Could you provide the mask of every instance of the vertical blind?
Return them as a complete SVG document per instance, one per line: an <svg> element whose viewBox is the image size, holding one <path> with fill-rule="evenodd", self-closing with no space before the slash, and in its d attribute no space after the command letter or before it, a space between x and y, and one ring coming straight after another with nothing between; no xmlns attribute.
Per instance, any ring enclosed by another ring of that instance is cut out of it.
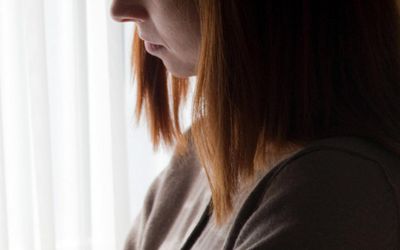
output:
<svg viewBox="0 0 400 250"><path fill-rule="evenodd" d="M167 165L171 154L171 150L163 150L153 153L145 125L134 126L134 87L132 83L130 64L130 54L133 25L116 23L109 17L110 0L0 0L0 249L20 250L65 249L122 249L126 236L135 216L141 207L142 201L148 186L159 171ZM184 117L189 121L188 106Z"/></svg>

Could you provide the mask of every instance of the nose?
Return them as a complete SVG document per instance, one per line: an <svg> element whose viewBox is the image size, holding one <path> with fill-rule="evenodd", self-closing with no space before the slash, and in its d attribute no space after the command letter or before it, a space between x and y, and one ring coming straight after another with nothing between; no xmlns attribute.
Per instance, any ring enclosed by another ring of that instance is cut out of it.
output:
<svg viewBox="0 0 400 250"><path fill-rule="evenodd" d="M119 0L114 0L113 4L112 4L110 12L111 16L115 21L122 22L128 22L130 21L140 23L140 22L144 22L148 17L147 11L146 10L142 5L135 3L129 3L123 2Z"/></svg>

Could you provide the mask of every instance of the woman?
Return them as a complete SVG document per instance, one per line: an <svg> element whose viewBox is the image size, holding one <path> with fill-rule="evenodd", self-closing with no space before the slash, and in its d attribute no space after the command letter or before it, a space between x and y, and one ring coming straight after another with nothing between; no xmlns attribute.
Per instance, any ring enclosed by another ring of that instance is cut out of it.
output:
<svg viewBox="0 0 400 250"><path fill-rule="evenodd" d="M137 118L145 108L154 145L177 143L175 153L169 165L156 179L149 190L142 211L138 216L126 242L127 249L400 249L400 20L395 0L339 0L331 1L309 0L296 1L282 0L252 1L230 0L113 0L112 15L115 20L136 22L133 57L138 87ZM180 129L179 108L187 93L188 79L191 75L196 77L192 127L183 134Z"/></svg>

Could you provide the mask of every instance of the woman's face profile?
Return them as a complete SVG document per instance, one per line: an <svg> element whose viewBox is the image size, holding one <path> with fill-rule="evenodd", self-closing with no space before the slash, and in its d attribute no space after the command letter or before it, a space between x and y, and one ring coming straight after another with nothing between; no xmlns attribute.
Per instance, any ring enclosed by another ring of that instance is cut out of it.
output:
<svg viewBox="0 0 400 250"><path fill-rule="evenodd" d="M168 70L173 75L179 77L187 77L195 75L199 53L200 39L200 28L198 15L193 0L113 0L111 11L112 19L122 22L131 21L136 23L139 36L145 42L146 52L161 59Z"/></svg>

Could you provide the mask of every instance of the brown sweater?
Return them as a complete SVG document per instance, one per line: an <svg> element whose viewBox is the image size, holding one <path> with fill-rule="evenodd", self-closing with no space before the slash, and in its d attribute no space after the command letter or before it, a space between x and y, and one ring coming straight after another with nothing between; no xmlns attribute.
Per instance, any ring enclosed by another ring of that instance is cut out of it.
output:
<svg viewBox="0 0 400 250"><path fill-rule="evenodd" d="M229 222L222 227L217 227L214 223L214 218L209 214L210 192L206 176L192 147L185 155L174 154L169 165L155 180L149 190L142 210L137 217L126 241L125 250L182 249L199 249L203 250L224 249L253 249L284 250L288 249L331 250L335 249L346 250L383 250L400 249L400 159L379 145L358 137L333 137L317 141L298 151L276 164L271 170L259 174L253 184L243 190L234 198L235 210Z"/></svg>

